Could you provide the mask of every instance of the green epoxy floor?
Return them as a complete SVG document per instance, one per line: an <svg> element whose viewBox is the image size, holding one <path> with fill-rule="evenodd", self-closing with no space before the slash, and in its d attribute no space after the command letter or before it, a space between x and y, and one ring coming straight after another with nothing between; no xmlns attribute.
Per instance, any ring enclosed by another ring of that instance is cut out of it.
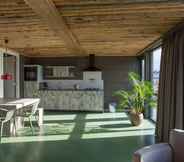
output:
<svg viewBox="0 0 184 162"><path fill-rule="evenodd" d="M0 146L0 162L131 162L132 154L135 150L143 146L154 143L154 125L150 122L146 120L144 122L140 127L132 127L125 113L106 113L102 114L92 113L50 113L45 113L44 120L44 126L40 129L36 128L33 136L29 127L19 130L17 137L4 137Z"/></svg>

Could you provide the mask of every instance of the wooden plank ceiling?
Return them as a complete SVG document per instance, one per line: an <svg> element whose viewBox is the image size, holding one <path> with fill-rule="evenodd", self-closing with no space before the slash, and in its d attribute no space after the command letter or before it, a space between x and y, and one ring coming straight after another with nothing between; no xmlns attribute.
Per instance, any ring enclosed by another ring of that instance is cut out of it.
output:
<svg viewBox="0 0 184 162"><path fill-rule="evenodd" d="M4 0L0 2L0 47L5 47L4 42L5 38L9 39L8 48L15 50L26 56L35 57L52 57L75 56L85 56L91 53L95 54L98 56L134 56L145 47L160 37L166 32L180 22L184 20L184 2L181 0Z"/></svg>

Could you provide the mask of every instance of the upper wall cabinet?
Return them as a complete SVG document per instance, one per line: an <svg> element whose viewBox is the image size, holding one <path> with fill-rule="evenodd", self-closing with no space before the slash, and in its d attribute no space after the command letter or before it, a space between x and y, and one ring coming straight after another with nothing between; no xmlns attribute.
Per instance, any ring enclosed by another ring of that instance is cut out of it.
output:
<svg viewBox="0 0 184 162"><path fill-rule="evenodd" d="M74 79L76 76L76 70L75 66L44 66L43 71L43 75L44 79Z"/></svg>

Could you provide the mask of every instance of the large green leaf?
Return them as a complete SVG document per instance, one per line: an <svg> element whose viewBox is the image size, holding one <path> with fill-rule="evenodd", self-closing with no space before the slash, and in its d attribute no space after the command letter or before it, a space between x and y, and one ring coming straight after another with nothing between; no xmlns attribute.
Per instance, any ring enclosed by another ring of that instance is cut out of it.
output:
<svg viewBox="0 0 184 162"><path fill-rule="evenodd" d="M148 81L142 81L141 82L140 77L137 73L131 72L128 75L129 80L132 86L132 88L130 91L120 90L114 93L114 95L119 97L119 107L124 108L131 108L135 110L133 111L139 112L137 113L143 112L146 107L156 107L156 101L154 95L154 91L152 83Z"/></svg>

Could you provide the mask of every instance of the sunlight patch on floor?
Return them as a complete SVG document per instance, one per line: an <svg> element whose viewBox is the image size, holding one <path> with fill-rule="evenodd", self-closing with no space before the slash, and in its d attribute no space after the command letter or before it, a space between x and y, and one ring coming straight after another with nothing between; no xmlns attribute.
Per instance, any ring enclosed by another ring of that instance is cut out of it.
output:
<svg viewBox="0 0 184 162"><path fill-rule="evenodd" d="M82 135L82 139L90 139L105 138L124 137L139 136L150 135L154 135L155 133L155 127L153 123L147 120L144 120L142 124L138 126L132 126L129 120L123 120L124 119L120 120L102 121L91 122L87 122L85 125L85 133ZM126 114L123 114L124 117L126 117ZM119 116L123 113L119 113L119 115L117 116Z"/></svg>
<svg viewBox="0 0 184 162"><path fill-rule="evenodd" d="M52 121L67 120L75 120L76 116L76 114L62 114L58 115L44 115L44 121Z"/></svg>
<svg viewBox="0 0 184 162"><path fill-rule="evenodd" d="M147 120L144 120L142 124L139 126L132 126L130 122L130 121L127 120L123 121L119 120L117 121L107 121L101 122L103 121L93 122L87 122L85 125L85 132L94 132L99 130L100 131L125 131L138 130L142 130L155 129L154 124Z"/></svg>
<svg viewBox="0 0 184 162"><path fill-rule="evenodd" d="M124 113L94 113L92 114L87 114L85 119L98 119L96 120L101 119L106 119L111 118L109 119L114 118L127 118L127 115Z"/></svg>
<svg viewBox="0 0 184 162"><path fill-rule="evenodd" d="M34 134L32 135L32 131L31 131L30 127L25 127L21 129L17 132L19 136L23 135L25 136L29 136L43 135L48 135L69 134L72 132L75 127L75 123L71 123L55 122L53 123L45 123L42 127L38 128L40 127L34 127Z"/></svg>
<svg viewBox="0 0 184 162"><path fill-rule="evenodd" d="M49 141L59 141L68 140L70 136L71 135L51 135L47 136L29 136L13 137L5 137L3 138L1 143L15 143L30 142L34 142Z"/></svg>
<svg viewBox="0 0 184 162"><path fill-rule="evenodd" d="M138 131L137 130L133 131L129 132L130 131L124 132L112 132L98 133L84 134L82 135L82 139L95 139L106 138L110 138L125 137L139 136L150 135L154 135L154 130L146 130L140 131L142 130Z"/></svg>

